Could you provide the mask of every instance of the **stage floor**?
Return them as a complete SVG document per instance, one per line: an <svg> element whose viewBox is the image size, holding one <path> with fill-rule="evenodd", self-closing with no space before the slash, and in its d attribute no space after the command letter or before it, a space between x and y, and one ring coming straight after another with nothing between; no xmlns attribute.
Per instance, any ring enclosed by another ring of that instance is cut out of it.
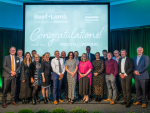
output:
<svg viewBox="0 0 150 113"><path fill-rule="evenodd" d="M0 98L0 113L4 113L7 112L12 111L16 113L20 110L23 109L28 108L26 109L31 109L36 112L41 109L46 109L50 111L51 111L56 108L62 108L69 112L69 111L78 107L78 108L87 109L88 111L92 111L97 110L102 112L103 113L132 113L130 112L135 113L150 113L150 108L149 104L147 108L142 108L141 105L136 106L132 105L131 106L130 108L125 108L125 106L120 104L122 101L122 97L120 97L120 100L114 105L110 105L109 102L104 102L103 100L100 102L95 102L94 98L91 102L90 102L87 104L85 104L78 99L78 98L76 99L74 104L71 105L65 101L65 102L57 104L59 105L54 105L52 101L50 103L46 104L44 104L42 100L40 103L41 104L34 105L33 106L31 102L28 104L23 105L20 100L18 103L20 104L17 106L9 105L10 101L9 99L7 102L7 106L8 104L7 108L2 108L2 104L1 97ZM133 94L132 97L132 103L135 99L135 94ZM8 94L8 98L10 98L10 94Z"/></svg>

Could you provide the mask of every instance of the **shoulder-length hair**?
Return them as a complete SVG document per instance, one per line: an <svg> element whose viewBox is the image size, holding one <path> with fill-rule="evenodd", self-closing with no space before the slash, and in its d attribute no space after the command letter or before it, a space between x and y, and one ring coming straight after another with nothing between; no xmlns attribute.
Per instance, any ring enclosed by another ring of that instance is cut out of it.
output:
<svg viewBox="0 0 150 113"><path fill-rule="evenodd" d="M74 60L74 53L72 51L68 53L68 59L70 55L72 52L73 58Z"/></svg>
<svg viewBox="0 0 150 113"><path fill-rule="evenodd" d="M41 59L42 59L42 61L43 63L45 55L44 53Z"/></svg>
<svg viewBox="0 0 150 113"><path fill-rule="evenodd" d="M83 62L83 55L87 56L86 57L86 60L84 61L88 61L89 59L86 53L83 53L81 57L81 61Z"/></svg>
<svg viewBox="0 0 150 113"><path fill-rule="evenodd" d="M29 62L30 64L31 62L31 54L28 52L26 52L24 56L24 58L23 62L26 66L27 65L27 61L26 56L28 53L30 55Z"/></svg>

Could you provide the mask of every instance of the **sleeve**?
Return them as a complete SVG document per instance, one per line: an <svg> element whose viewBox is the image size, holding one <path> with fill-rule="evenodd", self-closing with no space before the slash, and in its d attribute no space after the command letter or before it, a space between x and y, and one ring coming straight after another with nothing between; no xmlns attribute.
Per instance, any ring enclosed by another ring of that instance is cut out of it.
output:
<svg viewBox="0 0 150 113"><path fill-rule="evenodd" d="M24 67L24 63L22 61L21 66L21 80L25 80L25 76Z"/></svg>
<svg viewBox="0 0 150 113"><path fill-rule="evenodd" d="M11 68L10 70L7 66L7 56L5 56L3 64L3 67L6 72L11 73Z"/></svg>
<svg viewBox="0 0 150 113"><path fill-rule="evenodd" d="M68 60L66 60L65 65L66 66L68 66Z"/></svg>
<svg viewBox="0 0 150 113"><path fill-rule="evenodd" d="M148 70L149 64L149 58L150 57L146 56L144 62L144 64L146 65L142 66L143 67L138 70L136 70L140 73L142 73Z"/></svg>
<svg viewBox="0 0 150 113"><path fill-rule="evenodd" d="M88 60L88 65L89 69L92 69L93 67L91 62L89 61Z"/></svg>
<svg viewBox="0 0 150 113"><path fill-rule="evenodd" d="M51 64L51 65L53 72L54 72L59 75L61 74L55 69L55 66L54 59L52 59Z"/></svg>
<svg viewBox="0 0 150 113"><path fill-rule="evenodd" d="M114 76L115 78L118 72L118 68L117 61L115 61L114 64L115 71L114 72Z"/></svg>
<svg viewBox="0 0 150 113"><path fill-rule="evenodd" d="M98 74L101 74L103 72L104 68L104 62L102 60L101 65L101 67L99 71L98 70Z"/></svg>
<svg viewBox="0 0 150 113"><path fill-rule="evenodd" d="M129 76L129 74L133 72L133 61L130 57L128 64L129 63L128 65L129 67L127 71L126 70L126 75Z"/></svg>
<svg viewBox="0 0 150 113"><path fill-rule="evenodd" d="M76 59L75 62L77 66L78 64L77 60Z"/></svg>
<svg viewBox="0 0 150 113"><path fill-rule="evenodd" d="M30 77L30 78L34 77L34 64L32 62L29 67Z"/></svg>
<svg viewBox="0 0 150 113"><path fill-rule="evenodd" d="M41 73L44 74L45 67L45 63L43 62L42 61L41 68Z"/></svg>

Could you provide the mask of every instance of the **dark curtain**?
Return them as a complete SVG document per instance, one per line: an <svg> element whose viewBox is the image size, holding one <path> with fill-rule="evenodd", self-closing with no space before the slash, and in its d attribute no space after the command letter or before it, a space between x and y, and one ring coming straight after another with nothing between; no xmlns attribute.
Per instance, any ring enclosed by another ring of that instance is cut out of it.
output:
<svg viewBox="0 0 150 113"><path fill-rule="evenodd" d="M23 31L19 30L12 30L4 29L0 29L0 55L1 53L0 58L0 89L2 86L2 79L3 65L3 61L5 56L8 55L9 55L9 50L11 46L12 46L16 47L16 51L17 49L21 49L24 50L24 42L23 35Z"/></svg>

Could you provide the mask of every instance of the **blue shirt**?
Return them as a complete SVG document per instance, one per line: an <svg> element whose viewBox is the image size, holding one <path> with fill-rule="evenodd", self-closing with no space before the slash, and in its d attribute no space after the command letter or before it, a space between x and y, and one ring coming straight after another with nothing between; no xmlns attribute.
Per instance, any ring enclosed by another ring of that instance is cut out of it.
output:
<svg viewBox="0 0 150 113"><path fill-rule="evenodd" d="M117 61L116 57L112 57L112 59L116 60L118 65L119 61L119 60L121 57L120 55L118 60Z"/></svg>
<svg viewBox="0 0 150 113"><path fill-rule="evenodd" d="M137 55L137 67L139 62L139 61L142 55L138 57Z"/></svg>

